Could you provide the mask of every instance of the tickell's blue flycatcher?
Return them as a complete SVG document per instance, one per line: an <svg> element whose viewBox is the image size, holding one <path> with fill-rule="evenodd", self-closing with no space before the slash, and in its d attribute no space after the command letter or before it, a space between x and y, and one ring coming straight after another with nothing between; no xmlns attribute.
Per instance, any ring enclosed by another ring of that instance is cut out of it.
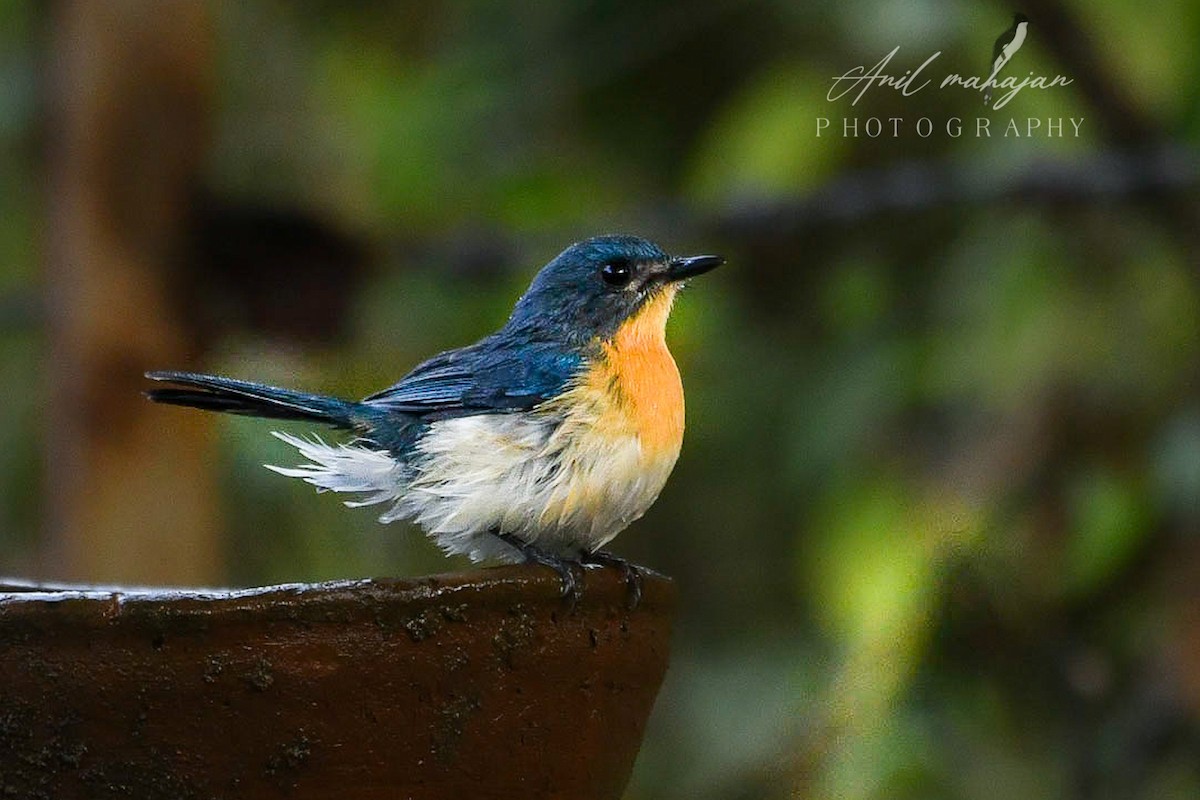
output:
<svg viewBox="0 0 1200 800"><path fill-rule="evenodd" d="M541 269L501 330L469 346L444 352L419 365L393 386L357 402L216 376L176 371L150 372L146 377L172 385L147 392L153 401L250 416L319 422L355 433L354 440L340 445L278 432L274 435L296 448L309 463L271 470L327 490L358 495L347 506L386 504L381 521L413 519L449 554L467 554L472 560L527 561L554 567L561 579L563 595L574 602L582 589L571 567L583 564L615 565L623 570L636 602L641 590L638 568L600 549L648 509L661 491L680 453L684 426L684 399L679 373L664 340L665 325L676 293L686 280L723 264L720 256L670 257L652 242L630 236L609 234L572 245Z"/></svg>

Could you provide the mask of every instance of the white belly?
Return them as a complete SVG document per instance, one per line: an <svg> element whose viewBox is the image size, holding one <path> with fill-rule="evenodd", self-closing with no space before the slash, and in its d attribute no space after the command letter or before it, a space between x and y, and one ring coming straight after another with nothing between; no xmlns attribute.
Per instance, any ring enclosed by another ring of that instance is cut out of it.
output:
<svg viewBox="0 0 1200 800"><path fill-rule="evenodd" d="M572 556L599 548L644 514L660 493L678 457L678 446L647 452L637 435L596 425L594 416L584 413L558 422L552 414L526 413L472 416L434 422L418 443L414 454L402 464L387 453L361 444L335 444L278 433L274 435L296 447L311 463L289 468L269 467L280 474L300 478L322 490L362 494L348 506L392 503L379 521L414 520L448 553L465 554L476 560L521 560L520 553L491 534L496 531L512 534L551 553Z"/></svg>
<svg viewBox="0 0 1200 800"><path fill-rule="evenodd" d="M382 519L411 518L423 527L446 552L467 554L474 559L518 559L516 551L491 535L492 530L510 533L545 550L566 555L598 549L646 512L663 488L679 452L646 454L636 434L604 432L593 427L558 421L551 415L501 414L435 421L418 444L404 493Z"/></svg>

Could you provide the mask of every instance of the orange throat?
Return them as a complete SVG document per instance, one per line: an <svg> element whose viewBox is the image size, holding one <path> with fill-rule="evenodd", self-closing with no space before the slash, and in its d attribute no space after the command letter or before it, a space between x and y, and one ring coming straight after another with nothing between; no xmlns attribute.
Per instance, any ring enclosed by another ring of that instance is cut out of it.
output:
<svg viewBox="0 0 1200 800"><path fill-rule="evenodd" d="M681 445L684 426L684 397L678 368L665 342L665 327L677 289L674 285L666 285L634 315L624 322L612 340L603 344L603 364L598 372L604 374L611 399L639 437L644 453L653 456L670 454L673 460Z"/></svg>

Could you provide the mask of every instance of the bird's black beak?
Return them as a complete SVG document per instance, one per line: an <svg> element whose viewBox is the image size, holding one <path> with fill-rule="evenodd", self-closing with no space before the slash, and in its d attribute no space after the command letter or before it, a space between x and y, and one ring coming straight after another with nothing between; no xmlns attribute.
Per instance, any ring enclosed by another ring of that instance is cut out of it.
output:
<svg viewBox="0 0 1200 800"><path fill-rule="evenodd" d="M700 255L688 257L677 257L670 260L666 276L669 281L675 281L687 279L708 272L725 263L725 258L715 255Z"/></svg>

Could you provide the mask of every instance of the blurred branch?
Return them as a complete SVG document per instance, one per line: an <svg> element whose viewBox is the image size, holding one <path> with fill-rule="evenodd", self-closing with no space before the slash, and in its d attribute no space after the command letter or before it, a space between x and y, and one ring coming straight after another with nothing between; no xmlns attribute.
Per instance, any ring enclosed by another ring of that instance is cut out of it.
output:
<svg viewBox="0 0 1200 800"><path fill-rule="evenodd" d="M1109 151L1073 160L1039 159L1002 172L950 162L904 162L884 168L847 173L806 195L783 201L744 202L712 216L705 225L734 241L801 236L820 228L854 226L875 217L892 213L914 214L964 204L977 206L1021 201L1032 205L1074 205L1100 201L1146 201L1187 195L1200 189L1200 152L1186 146L1166 145L1142 151Z"/></svg>
<svg viewBox="0 0 1200 800"><path fill-rule="evenodd" d="M882 168L847 172L807 194L790 197L735 201L720 210L697 215L677 205L644 209L628 218L640 220L638 230L674 232L674 238L720 238L733 246L753 250L861 225L887 215L917 215L954 208L1020 203L1036 206L1071 206L1154 203L1164 200L1190 200L1200 195L1200 150L1174 143L1137 151L1113 150L1071 159L1037 159L1021 166L999 170L956 161L904 161ZM560 235L521 239L496 230L486 234L473 228L456 235L427 241L412 238L391 244L391 255L420 263L433 259L461 277L488 276L510 270L528 271L528 255L534 252L544 255L565 243Z"/></svg>
<svg viewBox="0 0 1200 800"><path fill-rule="evenodd" d="M657 207L632 216L650 230L671 230L680 238L719 238L738 248L756 249L825 232L859 226L886 215L917 215L949 208L1019 203L1035 206L1082 206L1090 204L1153 203L1166 199L1193 199L1200 190L1200 151L1181 145L1164 145L1141 151L1112 150L1074 159L1041 159L1001 171L954 161L905 161L884 168L846 172L808 194L793 197L735 201L719 211L697 216L680 207ZM409 240L396 249L415 254L439 253L449 268L464 275L498 270L497 259L531 251L534 244L544 253L541 242L519 241L501 235L481 236L474 231L460 240L425 243ZM525 270L529 266L516 257L507 267Z"/></svg>

